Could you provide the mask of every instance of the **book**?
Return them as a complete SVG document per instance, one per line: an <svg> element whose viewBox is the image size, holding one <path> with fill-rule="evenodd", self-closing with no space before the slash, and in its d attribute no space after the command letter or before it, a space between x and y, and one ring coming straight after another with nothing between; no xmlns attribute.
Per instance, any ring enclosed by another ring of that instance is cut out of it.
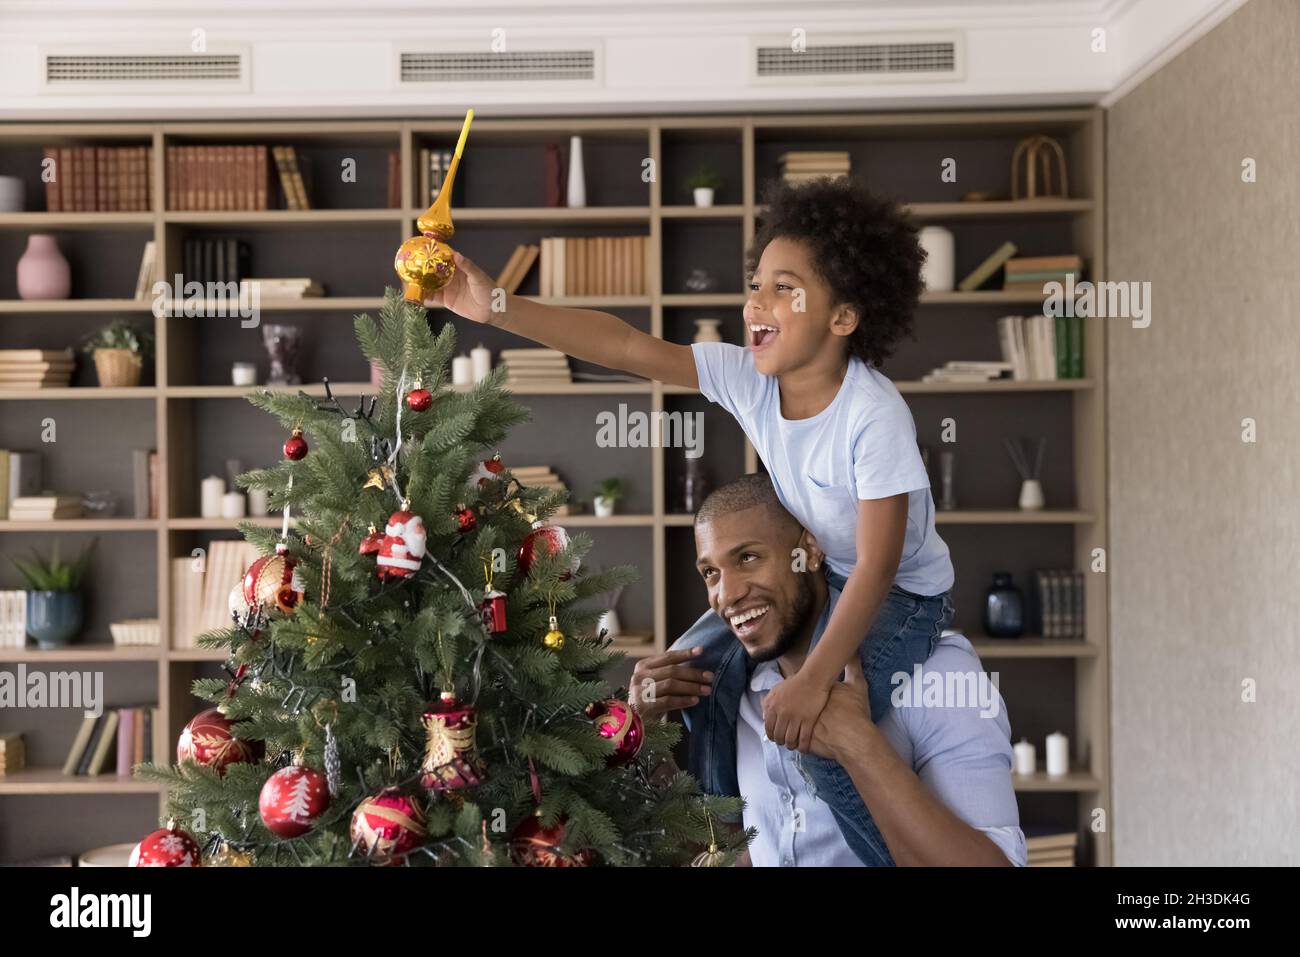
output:
<svg viewBox="0 0 1300 957"><path fill-rule="evenodd" d="M90 737L87 741L84 749L80 754L73 772L74 775L87 775L103 734L106 724L108 712L104 712L94 719L94 723Z"/></svg>
<svg viewBox="0 0 1300 957"><path fill-rule="evenodd" d="M115 768L118 776L130 776L135 757L134 751L135 741L136 715L134 708L122 708L117 710L119 715Z"/></svg>
<svg viewBox="0 0 1300 957"><path fill-rule="evenodd" d="M82 515L82 507L79 497L73 496L42 495L44 496L19 496L10 503L9 516L10 521L33 521L77 518Z"/></svg>
<svg viewBox="0 0 1300 957"><path fill-rule="evenodd" d="M17 498L38 495L42 488L42 461L40 453L16 450L10 450L7 457L8 465L8 483L5 514L6 516Z"/></svg>
<svg viewBox="0 0 1300 957"><path fill-rule="evenodd" d="M120 717L118 710L106 710L103 715L103 726L96 741L93 753L84 773L91 776L103 773L107 767L111 754L115 760L116 734Z"/></svg>
<svg viewBox="0 0 1300 957"><path fill-rule="evenodd" d="M92 738L98 722L97 718L93 716L83 717L83 721L73 741L62 769L62 774L67 775L75 774L83 756L86 752Z"/></svg>
<svg viewBox="0 0 1300 957"><path fill-rule="evenodd" d="M983 285L1010 259L1015 255L1017 248L1014 243L1006 241L992 253L958 284L958 289L964 292L975 291Z"/></svg>
<svg viewBox="0 0 1300 957"><path fill-rule="evenodd" d="M57 149L46 146L43 150L42 170L52 165L54 170L54 176L45 182L46 206L48 212L59 212L63 211L60 179L57 156Z"/></svg>
<svg viewBox="0 0 1300 957"><path fill-rule="evenodd" d="M134 296L135 300L140 300L150 298L150 291L152 287L156 258L156 244L154 240L147 240L144 246Z"/></svg>
<svg viewBox="0 0 1300 957"><path fill-rule="evenodd" d="M540 253L540 247L535 244L530 244L525 247L523 256L518 260L514 269L507 278L503 286L507 294L515 293L532 268Z"/></svg>

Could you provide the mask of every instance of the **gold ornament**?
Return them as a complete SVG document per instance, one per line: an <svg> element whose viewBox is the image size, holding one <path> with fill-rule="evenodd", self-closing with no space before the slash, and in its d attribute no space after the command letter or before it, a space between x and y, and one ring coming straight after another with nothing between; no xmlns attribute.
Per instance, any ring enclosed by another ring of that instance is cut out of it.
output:
<svg viewBox="0 0 1300 957"><path fill-rule="evenodd" d="M559 630L557 618L555 615L551 615L549 621L549 630L543 638L543 643L546 648L559 652L564 647L565 639L563 632Z"/></svg>
<svg viewBox="0 0 1300 957"><path fill-rule="evenodd" d="M203 861L203 866L212 867L251 867L255 857L251 851L240 851L233 848L223 840L219 848Z"/></svg>
<svg viewBox="0 0 1300 957"><path fill-rule="evenodd" d="M716 843L716 837L713 826L712 817L706 809L705 813L710 835L710 842L707 850L697 855L691 862L690 867L719 867L724 865L725 856Z"/></svg>
<svg viewBox="0 0 1300 957"><path fill-rule="evenodd" d="M387 465L383 465L369 470L367 482L363 485L363 489L374 488L383 489L387 487L394 477L393 469Z"/></svg>
<svg viewBox="0 0 1300 957"><path fill-rule="evenodd" d="M416 223L421 235L408 239L400 248L395 257L394 267L402 282L404 300L422 304L451 280L455 273L453 251L448 242L455 232L451 217L450 200L455 177L473 117L473 110L468 110L449 170L436 200Z"/></svg>

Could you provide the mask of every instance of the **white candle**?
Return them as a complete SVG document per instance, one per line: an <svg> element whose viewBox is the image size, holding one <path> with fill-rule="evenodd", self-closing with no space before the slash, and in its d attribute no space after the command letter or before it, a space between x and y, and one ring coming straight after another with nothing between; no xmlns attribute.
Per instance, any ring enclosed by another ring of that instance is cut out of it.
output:
<svg viewBox="0 0 1300 957"><path fill-rule="evenodd" d="M252 363L242 362L237 362L232 364L231 376L232 376L232 384L238 386L250 386L256 384L256 365Z"/></svg>
<svg viewBox="0 0 1300 957"><path fill-rule="evenodd" d="M474 375L472 361L468 355L461 355L452 359L452 380L454 385L468 385L474 383Z"/></svg>
<svg viewBox="0 0 1300 957"><path fill-rule="evenodd" d="M1046 768L1048 776L1061 776L1067 774L1069 769L1068 748L1068 737L1061 733L1055 732L1046 737Z"/></svg>
<svg viewBox="0 0 1300 957"><path fill-rule="evenodd" d="M1014 772L1019 775L1033 775L1036 769L1036 750L1033 744L1024 739L1013 746L1014 762Z"/></svg>
<svg viewBox="0 0 1300 957"><path fill-rule="evenodd" d="M248 494L249 510L250 514L256 516L266 516L269 511L269 492L265 489L255 488L249 490Z"/></svg>
<svg viewBox="0 0 1300 957"><path fill-rule="evenodd" d="M246 501L242 492L232 491L223 495L221 502L221 517L229 519L236 519L246 517Z"/></svg>
<svg viewBox="0 0 1300 957"><path fill-rule="evenodd" d="M491 370L491 351L480 343L477 347L471 350L470 356L472 361L473 377L475 383L482 381Z"/></svg>
<svg viewBox="0 0 1300 957"><path fill-rule="evenodd" d="M222 514L222 499L226 491L225 479L217 476L209 476L201 482L201 501L200 516L206 518L219 518Z"/></svg>

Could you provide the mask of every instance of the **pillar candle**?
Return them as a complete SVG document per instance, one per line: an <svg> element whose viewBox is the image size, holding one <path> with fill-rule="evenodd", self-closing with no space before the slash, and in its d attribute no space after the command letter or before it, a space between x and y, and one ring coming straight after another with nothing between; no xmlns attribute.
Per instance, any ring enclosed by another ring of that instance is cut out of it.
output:
<svg viewBox="0 0 1300 957"><path fill-rule="evenodd" d="M472 361L468 355L461 355L452 359L452 376L454 385L469 385L474 383L474 375Z"/></svg>
<svg viewBox="0 0 1300 957"><path fill-rule="evenodd" d="M1032 775L1036 770L1036 750L1033 744L1023 739L1013 746L1014 760L1014 770L1017 775Z"/></svg>
<svg viewBox="0 0 1300 957"><path fill-rule="evenodd" d="M229 519L243 518L246 514L246 501L243 493L236 491L231 491L222 496L221 503L221 517Z"/></svg>
<svg viewBox="0 0 1300 957"><path fill-rule="evenodd" d="M250 386L256 384L256 377L257 368L253 363L241 362L236 362L232 364L232 384L238 386Z"/></svg>
<svg viewBox="0 0 1300 957"><path fill-rule="evenodd" d="M470 356L472 361L473 377L475 383L482 381L491 370L491 351L480 343L477 347L471 350Z"/></svg>
<svg viewBox="0 0 1300 957"><path fill-rule="evenodd" d="M201 503L200 516L206 518L219 518L222 514L222 499L226 490L225 480L217 476L209 476L201 482Z"/></svg>
<svg viewBox="0 0 1300 957"><path fill-rule="evenodd" d="M1051 776L1061 776L1067 774L1069 769L1068 748L1068 737L1061 733L1055 732L1046 737L1046 766L1047 774Z"/></svg>
<svg viewBox="0 0 1300 957"><path fill-rule="evenodd" d="M270 510L268 504L269 494L266 489L253 488L249 490L248 494L249 510L250 514L256 516L266 516Z"/></svg>

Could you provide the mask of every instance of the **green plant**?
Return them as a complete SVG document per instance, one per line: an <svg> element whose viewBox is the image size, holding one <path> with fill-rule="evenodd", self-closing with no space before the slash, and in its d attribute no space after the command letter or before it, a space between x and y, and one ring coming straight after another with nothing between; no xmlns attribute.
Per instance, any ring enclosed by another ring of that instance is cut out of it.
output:
<svg viewBox="0 0 1300 957"><path fill-rule="evenodd" d="M58 542L56 539L48 561L33 550L33 560L12 559L13 563L33 591L51 591L66 592L78 590L88 568L97 540L92 540L75 560L66 563L60 559Z"/></svg>
<svg viewBox="0 0 1300 957"><path fill-rule="evenodd" d="M602 498L611 501L616 501L622 497L624 493L625 487L623 479L614 477L606 479L602 481L595 491L595 497Z"/></svg>
<svg viewBox="0 0 1300 957"><path fill-rule="evenodd" d="M153 334L146 330L139 329L123 319L116 318L86 339L83 345L83 352L91 353L99 349L127 349L147 360L153 355Z"/></svg>
<svg viewBox="0 0 1300 957"><path fill-rule="evenodd" d="M688 189L695 189L704 188L716 190L722 186L722 180L718 173L708 166L700 166L686 178L686 185Z"/></svg>

